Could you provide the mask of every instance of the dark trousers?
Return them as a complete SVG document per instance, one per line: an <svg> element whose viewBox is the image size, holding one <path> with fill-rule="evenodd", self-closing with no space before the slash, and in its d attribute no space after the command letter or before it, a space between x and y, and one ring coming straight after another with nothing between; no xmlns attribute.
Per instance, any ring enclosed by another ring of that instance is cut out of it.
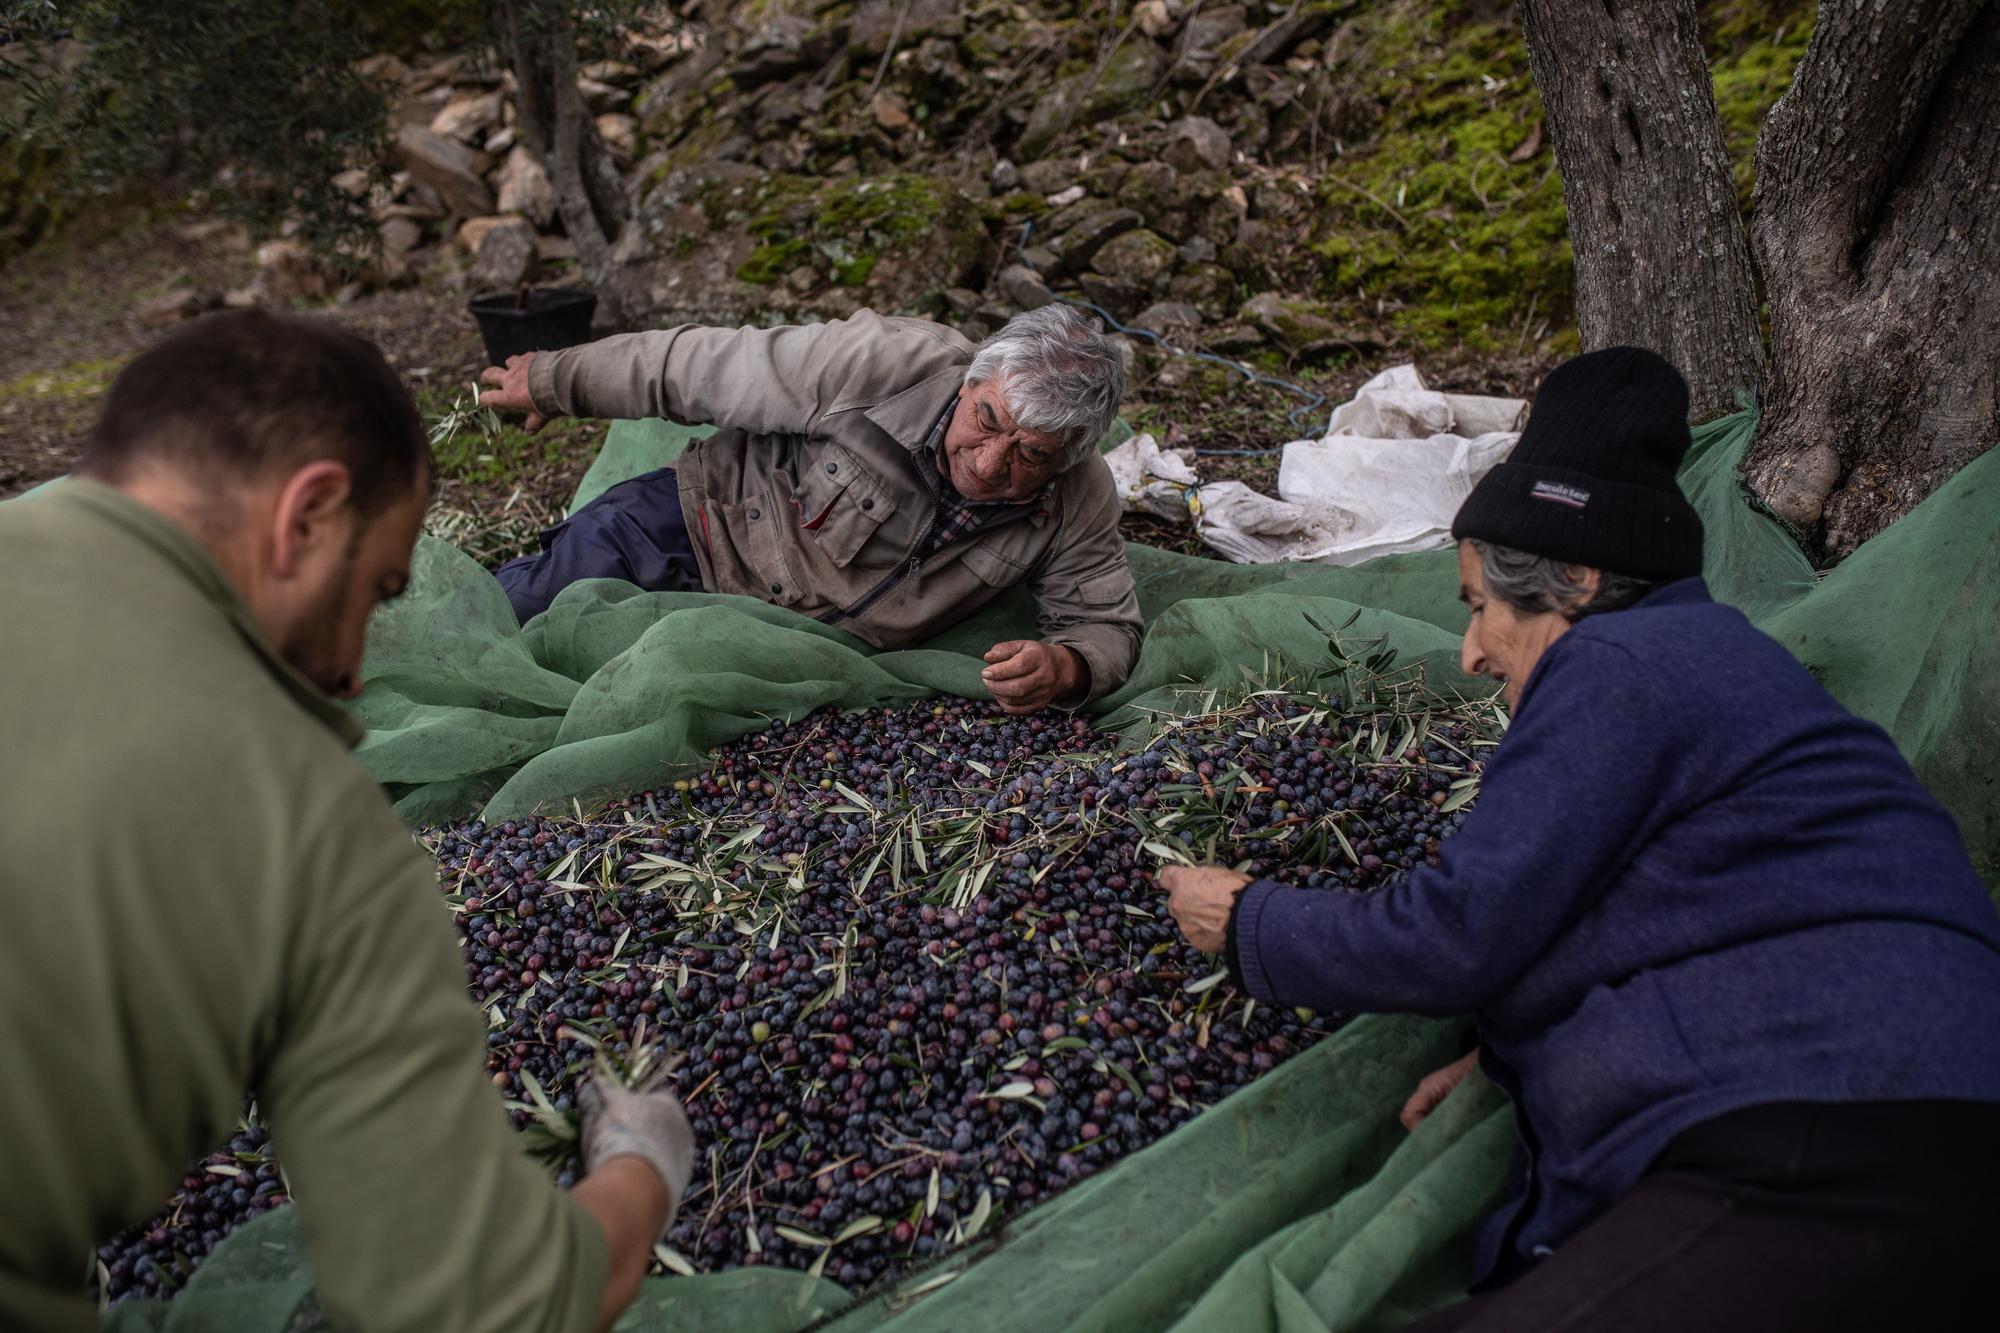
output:
<svg viewBox="0 0 2000 1333"><path fill-rule="evenodd" d="M520 621L524 622L545 610L561 590L584 578L617 578L651 591L701 591L703 585L690 534L683 522L675 470L667 467L614 485L568 519L541 534L541 552L513 560L494 571Z"/></svg>
<svg viewBox="0 0 2000 1333"><path fill-rule="evenodd" d="M1646 1175L1601 1216L1511 1284L1418 1320L1405 1333L1483 1330L1614 1330L1618 1333L1696 1333L1992 1329L2000 1323L2000 1104L1931 1101L1826 1105L1788 1103L1749 1108L1693 1127L1674 1139Z"/></svg>

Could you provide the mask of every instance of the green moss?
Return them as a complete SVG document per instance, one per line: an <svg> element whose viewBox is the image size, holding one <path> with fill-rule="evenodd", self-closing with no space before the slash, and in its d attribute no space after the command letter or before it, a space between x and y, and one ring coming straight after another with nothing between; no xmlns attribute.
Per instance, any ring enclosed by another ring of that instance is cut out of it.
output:
<svg viewBox="0 0 2000 1333"><path fill-rule="evenodd" d="M817 214L817 228L842 236L853 236L866 232L877 233L888 242L910 242L926 236L953 211L963 198L955 188L943 181L911 172L886 176L843 179L832 184Z"/></svg>
<svg viewBox="0 0 2000 1333"><path fill-rule="evenodd" d="M1379 308L1400 336L1420 349L1462 344L1487 352L1517 347L1528 307L1564 320L1571 302L1571 259L1559 180L1547 149L1521 164L1508 161L1543 117L1519 33L1509 18L1467 22L1470 4L1430 2L1386 5L1361 21L1366 30L1348 58L1372 69L1375 92L1385 110L1376 135L1333 165L1319 183L1322 211L1315 250L1324 262L1321 291L1353 315L1371 318Z"/></svg>
<svg viewBox="0 0 2000 1333"><path fill-rule="evenodd" d="M1396 0L1356 15L1332 79L1366 88L1381 114L1366 138L1354 143L1322 173L1313 247L1320 260L1320 292L1347 315L1385 323L1416 351L1460 344L1481 352L1512 352L1546 320L1553 351L1574 345L1572 254L1554 155L1546 145L1523 163L1507 160L1543 119L1520 29L1505 7L1485 0ZM1742 198L1748 203L1754 144L1767 112L1787 88L1810 35L1813 0L1710 0L1702 9L1720 112Z"/></svg>
<svg viewBox="0 0 2000 1333"><path fill-rule="evenodd" d="M760 285L770 285L782 280L789 272L803 264L809 263L812 257L812 248L805 240L785 239L761 243L737 270L737 276L740 280Z"/></svg>
<svg viewBox="0 0 2000 1333"><path fill-rule="evenodd" d="M1720 7L1724 12L1709 31L1715 96L1732 162L1733 179L1743 206L1747 209L1754 181L1754 151L1756 138L1771 106L1788 90L1796 67L1809 43L1816 9L1807 3L1752 3Z"/></svg>
<svg viewBox="0 0 2000 1333"><path fill-rule="evenodd" d="M946 249L940 258L953 266L966 262L985 238L986 213L948 182L912 173L829 179L774 174L753 183L717 183L695 197L715 231L739 226L760 243L736 273L743 281L766 285L776 282L803 263L850 287L866 284L882 254L925 246L931 254L942 237Z"/></svg>
<svg viewBox="0 0 2000 1333"><path fill-rule="evenodd" d="M713 153L733 132L727 121L711 121L667 131L643 139L641 152L647 151L646 145L661 142L671 142L675 145L663 155L648 177L646 188L650 190L660 186L675 171L695 166L709 159Z"/></svg>
<svg viewBox="0 0 2000 1333"><path fill-rule="evenodd" d="M1012 218L1037 217L1049 211L1045 197L1030 191L1018 191L995 201L995 208Z"/></svg>
<svg viewBox="0 0 2000 1333"><path fill-rule="evenodd" d="M879 257L874 255L865 255L834 263L834 278L841 286L858 287L865 284L875 268Z"/></svg>
<svg viewBox="0 0 2000 1333"><path fill-rule="evenodd" d="M1368 88L1381 112L1371 132L1329 165L1319 182L1313 249L1320 261L1319 290L1346 317L1387 322L1416 351L1461 345L1486 353L1513 352L1546 321L1556 350L1574 344L1572 259L1560 181L1548 146L1519 164L1509 160L1544 118L1521 35L1508 7L1489 0L1393 0L1356 16L1333 80ZM1809 37L1810 0L1714 0L1703 7L1714 63L1718 104L1735 159L1738 185L1747 202L1754 137L1768 108L1784 90Z"/></svg>
<svg viewBox="0 0 2000 1333"><path fill-rule="evenodd" d="M26 373L0 384L0 403L20 401L90 401L102 395L125 362L117 358L74 363L56 370Z"/></svg>

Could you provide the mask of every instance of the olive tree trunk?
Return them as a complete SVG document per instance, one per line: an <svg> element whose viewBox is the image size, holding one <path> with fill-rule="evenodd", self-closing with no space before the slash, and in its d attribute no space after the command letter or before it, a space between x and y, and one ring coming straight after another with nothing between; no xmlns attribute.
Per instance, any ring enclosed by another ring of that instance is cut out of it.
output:
<svg viewBox="0 0 2000 1333"><path fill-rule="evenodd" d="M638 240L631 232L634 207L618 169L579 90L574 30L560 6L538 6L531 0L500 0L492 10L499 40L516 78L516 112L520 141L540 159L552 185L565 231L576 247L578 261L598 297L598 320L615 326L631 323L641 311L642 299L619 242Z"/></svg>
<svg viewBox="0 0 2000 1333"><path fill-rule="evenodd" d="M1657 351L1680 368L1690 383L1693 416L1700 420L1736 410L1738 392L1754 391L1762 381L1763 359L1750 257L1693 0L1519 0L1517 8L1562 181L1575 262L1576 317L1585 349L1632 343Z"/></svg>
<svg viewBox="0 0 2000 1333"><path fill-rule="evenodd" d="M2000 441L2000 4L1993 0L1824 0L1811 43L1789 91L1771 112L1759 140L1752 234L1770 298L1771 368L1761 429L1745 465L1745 479L1777 515L1814 540L1828 557L1843 556L1918 503L1961 467Z"/></svg>

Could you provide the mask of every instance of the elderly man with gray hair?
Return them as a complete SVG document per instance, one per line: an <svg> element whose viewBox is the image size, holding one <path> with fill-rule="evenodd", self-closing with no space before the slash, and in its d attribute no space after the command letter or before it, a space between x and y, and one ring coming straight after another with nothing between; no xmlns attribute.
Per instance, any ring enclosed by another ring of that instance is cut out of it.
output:
<svg viewBox="0 0 2000 1333"><path fill-rule="evenodd" d="M1143 629L1118 524L1120 500L1095 446L1115 418L1125 383L1120 356L1094 323L1068 306L1050 305L1018 316L978 347L939 323L860 312L842 321L767 329L685 327L611 337L579 348L517 356L485 373L484 405L528 412L528 430L559 414L713 423L720 429L668 467L616 485L541 538L543 549L495 571L522 621L542 612L573 581L616 577L647 589L748 594L849 631L885 650L923 641L1025 580L1037 601L1041 639L999 642L985 654L984 683L1010 713L1081 704L1115 689L1129 675Z"/></svg>

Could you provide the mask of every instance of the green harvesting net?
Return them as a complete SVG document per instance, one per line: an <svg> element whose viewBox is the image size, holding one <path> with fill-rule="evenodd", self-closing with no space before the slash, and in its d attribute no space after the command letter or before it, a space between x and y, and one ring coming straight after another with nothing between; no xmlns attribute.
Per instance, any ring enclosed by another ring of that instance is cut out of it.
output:
<svg viewBox="0 0 2000 1333"><path fill-rule="evenodd" d="M854 1303L833 1283L771 1270L653 1280L622 1326L630 1329L979 1328L1383 1329L1453 1298L1466 1276L1474 1225L1496 1199L1512 1134L1510 1113L1490 1088L1472 1079L1414 1135L1402 1132L1394 1113L1419 1078L1457 1053L1460 1026L1402 1018L1362 1018L1160 1141L1031 1212L990 1226L962 1252ZM1033 634L1032 604L1012 595L915 650L883 652L789 612L732 596L645 593L616 582L578 584L523 630L492 578L452 546L425 539L411 592L376 617L359 711L371 731L359 754L414 823L481 809L494 820L656 786L697 771L708 748L823 707L859 708L945 693L979 696L980 653L994 641ZM1747 412L1701 427L1680 479L1707 524L1706 571L1712 590L1783 642L1847 705L1884 726L1954 814L1989 884L2000 867L2000 812L1988 760L2000 735L2000 450L1986 456L1824 578L1818 578L1783 531L1743 500L1735 470L1755 426ZM1131 681L1095 708L1104 726L1131 729L1205 691L1228 691L1323 659L1327 624L1387 645L1444 690L1473 687L1456 672L1461 613L1452 552L1392 557L1351 568L1234 565L1130 546L1148 633ZM308 1328L317 1317L289 1218L279 1213L231 1236L171 1304L128 1302L111 1316L118 1328ZM697 433L658 422L616 426L577 499L671 459Z"/></svg>

